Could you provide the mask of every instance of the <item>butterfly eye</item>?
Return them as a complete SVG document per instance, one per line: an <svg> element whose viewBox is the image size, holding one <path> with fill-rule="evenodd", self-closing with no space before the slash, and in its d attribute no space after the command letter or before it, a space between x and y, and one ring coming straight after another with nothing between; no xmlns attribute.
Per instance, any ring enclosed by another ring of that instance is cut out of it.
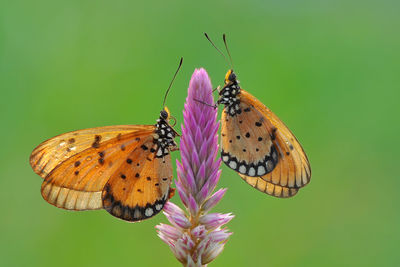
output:
<svg viewBox="0 0 400 267"><path fill-rule="evenodd" d="M232 71L230 75L229 76L229 81L235 81L236 79L236 74Z"/></svg>
<svg viewBox="0 0 400 267"><path fill-rule="evenodd" d="M168 118L168 113L164 110L163 109L160 113L161 118L163 118L165 120L169 119Z"/></svg>

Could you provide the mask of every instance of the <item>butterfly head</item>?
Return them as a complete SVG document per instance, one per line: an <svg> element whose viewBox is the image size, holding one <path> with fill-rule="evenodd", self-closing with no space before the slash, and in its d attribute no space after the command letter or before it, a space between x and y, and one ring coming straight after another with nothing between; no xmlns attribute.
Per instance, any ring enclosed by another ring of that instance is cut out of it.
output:
<svg viewBox="0 0 400 267"><path fill-rule="evenodd" d="M166 107L164 107L163 110L160 111L160 122L161 120L167 123L172 129L176 134L177 136L181 136L171 127L174 127L176 125L176 121L175 117L173 117L170 113L169 109ZM172 119L173 123L171 125L171 121Z"/></svg>
<svg viewBox="0 0 400 267"><path fill-rule="evenodd" d="M169 121L170 117L170 112L168 108L166 107L164 107L162 111L161 109L160 115L160 119L162 119L166 121L167 122Z"/></svg>
<svg viewBox="0 0 400 267"><path fill-rule="evenodd" d="M237 78L235 73L234 73L233 69L231 69L226 73L225 80L225 86L229 84L237 84L238 82L236 78Z"/></svg>

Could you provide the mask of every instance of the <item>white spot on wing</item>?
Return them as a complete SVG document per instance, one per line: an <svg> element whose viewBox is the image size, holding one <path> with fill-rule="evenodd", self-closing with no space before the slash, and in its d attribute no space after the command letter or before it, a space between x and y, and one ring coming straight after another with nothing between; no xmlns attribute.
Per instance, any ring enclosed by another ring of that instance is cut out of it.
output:
<svg viewBox="0 0 400 267"><path fill-rule="evenodd" d="M277 161L277 154L275 150L274 150L272 154L272 156L275 162Z"/></svg>
<svg viewBox="0 0 400 267"><path fill-rule="evenodd" d="M140 210L136 208L134 212L134 218L136 218L137 219L142 217Z"/></svg>
<svg viewBox="0 0 400 267"><path fill-rule="evenodd" d="M145 211L145 215L148 217L152 216L154 212L152 208L147 208Z"/></svg>
<svg viewBox="0 0 400 267"><path fill-rule="evenodd" d="M255 168L254 167L250 167L249 172L248 170L248 175L251 176L255 176Z"/></svg>
<svg viewBox="0 0 400 267"><path fill-rule="evenodd" d="M265 170L264 166L259 166L257 170L257 175L262 176L260 175L264 175L266 171Z"/></svg>
<svg viewBox="0 0 400 267"><path fill-rule="evenodd" d="M226 155L222 157L222 159L224 162L228 162L229 158L230 157Z"/></svg>
<svg viewBox="0 0 400 267"><path fill-rule="evenodd" d="M246 169L245 165L241 165L239 168L239 172L243 174L246 173Z"/></svg>
<svg viewBox="0 0 400 267"><path fill-rule="evenodd" d="M163 204L157 204L155 207L157 211L161 210L163 206L161 205Z"/></svg>
<svg viewBox="0 0 400 267"><path fill-rule="evenodd" d="M267 171L268 172L272 171L273 167L273 164L271 160L269 160L265 163Z"/></svg>
<svg viewBox="0 0 400 267"><path fill-rule="evenodd" d="M231 169L236 169L237 165L238 164L234 161L230 161L232 162L229 162L229 167L233 168Z"/></svg>

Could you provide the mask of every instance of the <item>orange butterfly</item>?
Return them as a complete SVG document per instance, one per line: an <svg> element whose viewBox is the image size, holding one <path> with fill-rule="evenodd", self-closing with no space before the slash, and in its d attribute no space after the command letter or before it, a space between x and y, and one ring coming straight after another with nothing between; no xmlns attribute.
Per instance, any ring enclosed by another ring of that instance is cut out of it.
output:
<svg viewBox="0 0 400 267"><path fill-rule="evenodd" d="M231 68L226 74L223 88L219 92L219 98L217 103L224 105L221 122L222 148L221 156L224 163L239 174L244 181L261 191L273 196L285 198L293 196L303 187L309 183L311 176L311 169L307 156L297 139L287 127L274 113L248 92L241 88L234 72ZM230 57L224 33L223 38L227 52ZM207 38L218 51L223 54L212 42L206 34Z"/></svg>
<svg viewBox="0 0 400 267"><path fill-rule="evenodd" d="M171 116L169 111L166 107L160 112L160 116L155 125L134 125L108 126L75 131L59 135L44 142L34 149L30 157L30 163L34 171L44 179L41 189L42 196L49 203L57 207L70 210L87 210L104 209L114 216L127 221L139 221L152 217L162 210L166 201L174 194L174 189L170 187L173 174L171 163L170 151L178 150L174 138L179 135L169 123ZM169 90L181 66L183 58L182 57L179 66L164 97L164 104Z"/></svg>

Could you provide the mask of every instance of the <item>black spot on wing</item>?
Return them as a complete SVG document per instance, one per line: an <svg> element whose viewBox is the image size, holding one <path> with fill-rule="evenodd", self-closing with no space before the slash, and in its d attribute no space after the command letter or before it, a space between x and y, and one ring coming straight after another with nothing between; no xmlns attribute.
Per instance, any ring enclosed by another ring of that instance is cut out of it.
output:
<svg viewBox="0 0 400 267"><path fill-rule="evenodd" d="M99 135L95 135L94 142L92 143L92 147L95 148L99 148L100 146L100 142L102 137Z"/></svg>

